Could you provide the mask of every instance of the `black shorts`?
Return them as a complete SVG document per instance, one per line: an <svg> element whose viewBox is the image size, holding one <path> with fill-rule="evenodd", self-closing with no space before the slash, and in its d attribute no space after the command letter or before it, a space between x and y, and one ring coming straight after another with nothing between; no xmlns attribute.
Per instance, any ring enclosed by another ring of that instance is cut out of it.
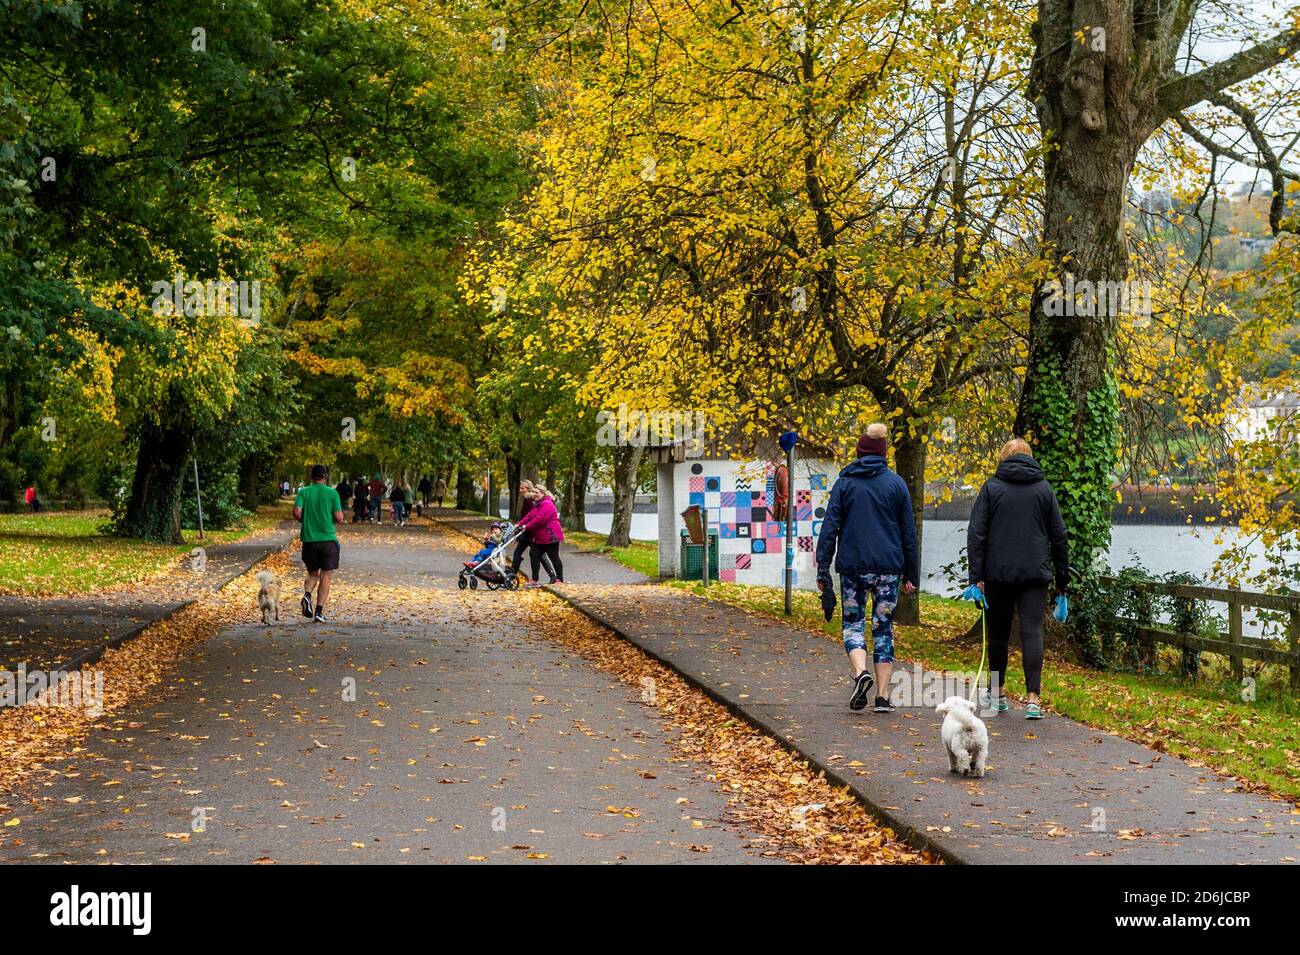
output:
<svg viewBox="0 0 1300 955"><path fill-rule="evenodd" d="M337 540L321 541L303 542L301 554L302 559L309 573L323 570L330 571L337 569L339 565L340 547Z"/></svg>

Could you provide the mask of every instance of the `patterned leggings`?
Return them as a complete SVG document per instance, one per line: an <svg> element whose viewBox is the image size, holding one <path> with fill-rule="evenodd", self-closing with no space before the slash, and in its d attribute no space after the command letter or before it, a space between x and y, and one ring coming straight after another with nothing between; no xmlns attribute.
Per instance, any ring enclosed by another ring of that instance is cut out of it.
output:
<svg viewBox="0 0 1300 955"><path fill-rule="evenodd" d="M898 599L900 575L863 574L841 574L842 624L843 641L846 652L858 649L865 650L865 609L868 592L870 594L873 644L873 658L875 663L893 663L894 657L892 618Z"/></svg>

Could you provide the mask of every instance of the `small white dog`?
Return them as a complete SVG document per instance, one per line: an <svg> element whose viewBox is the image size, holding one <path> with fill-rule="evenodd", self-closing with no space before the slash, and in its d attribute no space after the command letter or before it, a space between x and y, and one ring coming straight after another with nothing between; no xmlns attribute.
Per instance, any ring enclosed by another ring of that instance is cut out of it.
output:
<svg viewBox="0 0 1300 955"><path fill-rule="evenodd" d="M257 600L264 624L269 626L273 614L275 620L279 621L279 603L281 590L274 574L269 571L261 571L254 577L260 586L257 596Z"/></svg>
<svg viewBox="0 0 1300 955"><path fill-rule="evenodd" d="M963 776L984 777L989 741L986 725L975 713L975 706L970 700L957 696L952 696L936 708L936 712L945 716L941 731L942 741L948 753L951 772L960 772Z"/></svg>

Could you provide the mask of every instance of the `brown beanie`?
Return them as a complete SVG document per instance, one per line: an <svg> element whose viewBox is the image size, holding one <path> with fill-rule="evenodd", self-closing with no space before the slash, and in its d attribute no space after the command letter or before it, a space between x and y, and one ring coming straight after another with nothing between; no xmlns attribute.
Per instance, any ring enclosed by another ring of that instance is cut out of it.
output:
<svg viewBox="0 0 1300 955"><path fill-rule="evenodd" d="M858 457L866 455L878 455L883 457L886 452L887 441L885 437L870 437L864 433L859 439L856 448L856 452Z"/></svg>

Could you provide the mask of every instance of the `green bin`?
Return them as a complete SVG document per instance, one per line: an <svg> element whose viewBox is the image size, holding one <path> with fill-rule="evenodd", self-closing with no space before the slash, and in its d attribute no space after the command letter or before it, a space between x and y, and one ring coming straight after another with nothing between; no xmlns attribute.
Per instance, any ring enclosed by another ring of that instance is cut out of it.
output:
<svg viewBox="0 0 1300 955"><path fill-rule="evenodd" d="M679 578L687 580L702 580L702 572L704 545L691 543L688 531L682 530L680 547ZM719 561L718 536L716 530L709 528L709 577L712 582L717 582Z"/></svg>

